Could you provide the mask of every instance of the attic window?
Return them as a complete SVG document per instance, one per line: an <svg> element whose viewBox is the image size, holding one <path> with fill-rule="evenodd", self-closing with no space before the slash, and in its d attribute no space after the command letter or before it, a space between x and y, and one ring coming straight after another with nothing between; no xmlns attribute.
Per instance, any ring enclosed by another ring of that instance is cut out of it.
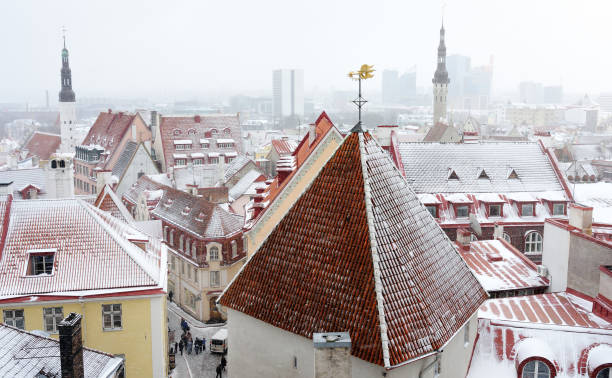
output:
<svg viewBox="0 0 612 378"><path fill-rule="evenodd" d="M450 169L449 171L448 180L459 180L459 178L457 174L454 170Z"/></svg>
<svg viewBox="0 0 612 378"><path fill-rule="evenodd" d="M200 212L196 218L196 220L202 222L204 219L204 213L202 212Z"/></svg>
<svg viewBox="0 0 612 378"><path fill-rule="evenodd" d="M518 175L514 169L511 169L509 174L508 175L508 179L517 179L519 178Z"/></svg>
<svg viewBox="0 0 612 378"><path fill-rule="evenodd" d="M26 275L30 276L49 275L53 273L55 250L38 250L29 252L28 264L27 268Z"/></svg>
<svg viewBox="0 0 612 378"><path fill-rule="evenodd" d="M490 179L485 170L483 169L482 169L478 177L478 179Z"/></svg>
<svg viewBox="0 0 612 378"><path fill-rule="evenodd" d="M190 213L191 209L189 206L187 206L183 209L182 214L184 215L188 215Z"/></svg>
<svg viewBox="0 0 612 378"><path fill-rule="evenodd" d="M173 201L172 199L168 198L164 204L166 207L170 207L172 205Z"/></svg>

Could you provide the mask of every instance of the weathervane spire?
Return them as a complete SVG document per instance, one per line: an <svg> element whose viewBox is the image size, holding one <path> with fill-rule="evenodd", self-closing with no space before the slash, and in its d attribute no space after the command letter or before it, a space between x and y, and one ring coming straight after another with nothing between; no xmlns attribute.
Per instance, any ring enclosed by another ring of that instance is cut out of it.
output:
<svg viewBox="0 0 612 378"><path fill-rule="evenodd" d="M353 71L349 72L348 77L359 82L359 89L358 98L352 101L358 107L359 113L359 117L358 122L351 130L351 132L363 132L361 120L361 109L364 104L368 101L364 99L361 94L361 81L368 79L373 77L374 70L372 65L363 64L358 71Z"/></svg>
<svg viewBox="0 0 612 378"><path fill-rule="evenodd" d="M65 26L62 26L62 27L61 31L62 29L63 43L64 49L66 49L66 32L67 30Z"/></svg>

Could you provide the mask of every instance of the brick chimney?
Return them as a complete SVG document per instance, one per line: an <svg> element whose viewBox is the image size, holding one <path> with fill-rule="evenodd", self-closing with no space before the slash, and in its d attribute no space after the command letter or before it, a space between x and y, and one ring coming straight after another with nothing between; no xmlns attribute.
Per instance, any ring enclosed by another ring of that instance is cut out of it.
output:
<svg viewBox="0 0 612 378"><path fill-rule="evenodd" d="M313 342L315 351L314 356L315 373L313 378L348 378L352 376L351 367L351 340L348 332L332 332L328 333L313 333Z"/></svg>
<svg viewBox="0 0 612 378"><path fill-rule="evenodd" d="M581 205L577 203L569 204L569 224L580 229L585 233L592 236L592 218L593 208L591 207Z"/></svg>
<svg viewBox="0 0 612 378"><path fill-rule="evenodd" d="M67 317L60 322L58 326L59 330L60 353L61 367L61 374L62 378L84 378L83 351L81 325L81 315L76 313L70 313Z"/></svg>
<svg viewBox="0 0 612 378"><path fill-rule="evenodd" d="M493 239L503 239L503 232L504 228L503 225L499 224L499 222L495 222L494 225Z"/></svg>
<svg viewBox="0 0 612 378"><path fill-rule="evenodd" d="M470 231L467 230L463 228L459 228L458 230L457 228L457 236L456 240L459 245L460 245L462 250L468 251L470 249L471 235Z"/></svg>

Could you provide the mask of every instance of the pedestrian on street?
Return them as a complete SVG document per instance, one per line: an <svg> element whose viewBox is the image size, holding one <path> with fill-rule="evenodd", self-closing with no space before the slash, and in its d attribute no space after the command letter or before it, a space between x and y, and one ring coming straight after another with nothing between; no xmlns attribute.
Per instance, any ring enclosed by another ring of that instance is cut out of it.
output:
<svg viewBox="0 0 612 378"><path fill-rule="evenodd" d="M222 373L223 369L221 365L218 365L216 368L216 378L222 378Z"/></svg>
<svg viewBox="0 0 612 378"><path fill-rule="evenodd" d="M183 355L184 344L182 339L179 344L179 346L180 354Z"/></svg>
<svg viewBox="0 0 612 378"><path fill-rule="evenodd" d="M206 349L206 339L207 338L203 337L202 342L202 351L205 351Z"/></svg>
<svg viewBox="0 0 612 378"><path fill-rule="evenodd" d="M176 341L174 344L174 351L176 352L178 349L178 344Z"/></svg>
<svg viewBox="0 0 612 378"><path fill-rule="evenodd" d="M226 368L227 362L224 355L223 357L222 355L221 362L222 370L225 371L226 371Z"/></svg>
<svg viewBox="0 0 612 378"><path fill-rule="evenodd" d="M169 291L169 294L168 294L170 302L172 302L173 296L173 291Z"/></svg>

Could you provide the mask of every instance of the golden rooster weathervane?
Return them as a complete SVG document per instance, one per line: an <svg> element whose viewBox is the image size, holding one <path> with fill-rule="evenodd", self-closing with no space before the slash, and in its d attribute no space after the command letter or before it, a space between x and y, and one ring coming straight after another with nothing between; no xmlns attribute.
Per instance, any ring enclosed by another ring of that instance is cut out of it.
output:
<svg viewBox="0 0 612 378"><path fill-rule="evenodd" d="M353 103L357 105L359 112L359 118L358 122L351 130L351 132L363 132L361 125L361 109L363 105L368 102L361 95L361 81L368 79L373 77L373 72L375 71L372 65L363 64L358 71L353 71L349 72L348 77L359 82L359 94L357 99L353 100Z"/></svg>

